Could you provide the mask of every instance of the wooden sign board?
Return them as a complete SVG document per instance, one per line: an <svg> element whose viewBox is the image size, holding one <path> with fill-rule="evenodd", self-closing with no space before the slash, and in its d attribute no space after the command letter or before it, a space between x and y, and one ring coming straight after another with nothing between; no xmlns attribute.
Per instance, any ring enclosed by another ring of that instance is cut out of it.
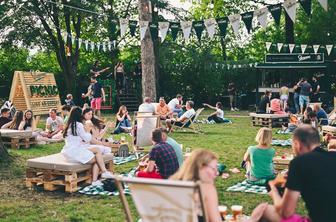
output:
<svg viewBox="0 0 336 222"><path fill-rule="evenodd" d="M55 81L54 74L50 73L40 72L33 72L15 71L13 78L10 95L10 99L13 103L16 109L23 111L29 109L33 111L34 115L39 115L48 114L51 108L56 108L60 113L61 109L61 103L58 88Z"/></svg>

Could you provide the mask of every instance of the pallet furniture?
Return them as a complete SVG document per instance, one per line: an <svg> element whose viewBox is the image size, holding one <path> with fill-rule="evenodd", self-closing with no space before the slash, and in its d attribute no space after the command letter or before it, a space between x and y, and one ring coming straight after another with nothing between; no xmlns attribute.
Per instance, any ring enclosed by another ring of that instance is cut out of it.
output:
<svg viewBox="0 0 336 222"><path fill-rule="evenodd" d="M286 157L288 156L285 157L285 158L278 156L277 156L273 158L273 162L275 170L280 171L286 169L288 169L290 161L294 158L291 156Z"/></svg>
<svg viewBox="0 0 336 222"><path fill-rule="evenodd" d="M5 129L0 129L0 135L2 138L4 146L5 145L9 146L13 149L18 149L22 147L26 148L30 148L30 145L35 144L36 144L36 140L35 139L32 135L32 131L15 130Z"/></svg>
<svg viewBox="0 0 336 222"><path fill-rule="evenodd" d="M322 126L322 134L324 135L328 133L334 135L332 136L336 136L336 127L327 125L328 126Z"/></svg>
<svg viewBox="0 0 336 222"><path fill-rule="evenodd" d="M51 191L58 190L56 189L64 188L66 192L70 193L75 192L80 188L80 184L85 183L90 184L92 181L92 164L82 164L75 162L70 162L65 158L63 154L59 153L51 155L27 160L26 178L25 182L27 188L32 188L39 185L43 186L44 190ZM113 171L113 154L108 154L103 156L105 161L106 167L109 171Z"/></svg>
<svg viewBox="0 0 336 222"><path fill-rule="evenodd" d="M110 145L111 149L111 152L116 156L124 157L129 156L129 147L127 142L123 143L117 144L112 144Z"/></svg>
<svg viewBox="0 0 336 222"><path fill-rule="evenodd" d="M280 127L283 125L281 124L288 123L289 121L289 115L287 114L264 114L250 113L249 116L251 117L252 123L253 126L270 127L268 128L276 127Z"/></svg>

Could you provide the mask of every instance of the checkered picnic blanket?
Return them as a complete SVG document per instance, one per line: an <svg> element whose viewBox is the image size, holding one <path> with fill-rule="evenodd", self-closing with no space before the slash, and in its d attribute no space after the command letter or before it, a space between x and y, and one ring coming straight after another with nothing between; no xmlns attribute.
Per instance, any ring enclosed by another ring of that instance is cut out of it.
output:
<svg viewBox="0 0 336 222"><path fill-rule="evenodd" d="M120 192L116 191L112 192L106 191L104 190L103 186L96 186L90 185L83 188L78 191L81 194L90 195L95 196L93 195L110 196L118 196ZM136 168L133 168L130 172L126 174L122 174L123 176L128 177L135 177L135 172ZM130 191L129 188L127 184L124 184L124 194L129 195L130 195Z"/></svg>
<svg viewBox="0 0 336 222"><path fill-rule="evenodd" d="M285 140L272 140L272 143L271 144L275 146L291 146L292 144L292 139L289 139Z"/></svg>
<svg viewBox="0 0 336 222"><path fill-rule="evenodd" d="M136 160L137 160L137 158L135 154L131 154L133 155L129 155L128 157L115 157L114 156L113 161L115 165L119 165L129 162ZM140 153L139 156L140 157L144 156L144 153Z"/></svg>
<svg viewBox="0 0 336 222"><path fill-rule="evenodd" d="M232 192L240 192L251 193L262 194L266 194L268 193L266 188L265 186L255 185L248 183L247 180L243 180L245 181L236 184L236 185L230 187L225 191Z"/></svg>

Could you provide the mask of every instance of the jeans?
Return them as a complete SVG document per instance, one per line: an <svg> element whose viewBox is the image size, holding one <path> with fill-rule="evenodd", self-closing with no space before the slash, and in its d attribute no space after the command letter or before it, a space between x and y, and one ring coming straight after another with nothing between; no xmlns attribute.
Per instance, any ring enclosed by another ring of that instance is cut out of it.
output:
<svg viewBox="0 0 336 222"><path fill-rule="evenodd" d="M215 121L217 123L227 123L231 122L231 121L225 118L224 119L220 118L215 114L213 115L212 115L207 118L209 122L210 121L212 120Z"/></svg>
<svg viewBox="0 0 336 222"><path fill-rule="evenodd" d="M299 93L294 93L294 101L295 109L297 113L300 112L299 99Z"/></svg>
<svg viewBox="0 0 336 222"><path fill-rule="evenodd" d="M183 109L177 109L175 108L174 107L173 112L178 114L178 117L181 117L183 114Z"/></svg>
<svg viewBox="0 0 336 222"><path fill-rule="evenodd" d="M125 118L127 119L125 119L120 122L119 123L114 131L114 134L118 134L124 132L124 129L122 128L131 127L131 123L130 123L129 119Z"/></svg>

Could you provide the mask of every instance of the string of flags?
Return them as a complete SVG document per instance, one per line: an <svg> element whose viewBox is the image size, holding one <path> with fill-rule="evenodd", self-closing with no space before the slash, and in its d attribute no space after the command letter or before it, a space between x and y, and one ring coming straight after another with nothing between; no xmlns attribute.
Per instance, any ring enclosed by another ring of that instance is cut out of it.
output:
<svg viewBox="0 0 336 222"><path fill-rule="evenodd" d="M153 40L159 37L163 43L169 31L174 41L175 41L180 31L182 31L183 38L187 41L189 40L193 29L198 40L200 41L204 30L204 28L211 39L216 35L216 27L218 27L220 37L226 37L227 29L230 23L234 33L238 37L242 21L245 26L248 33L251 33L252 29L253 20L255 17L262 28L266 28L268 24L269 13L271 14L276 25L279 26L281 20L282 8L284 10L295 24L296 17L296 13L299 3L307 14L309 16L311 16L312 0L289 0L285 0L284 3L275 4L252 11L239 14L230 15L226 17L217 18L213 18L197 21L191 21L169 22L165 21L156 23L147 21L141 21L131 20L124 18L119 19L120 36L124 37L129 29L130 36L135 37L137 28L138 28L140 33L140 41L143 40L148 29L150 32ZM77 40L80 48L83 43L86 50L94 51L95 50L111 51L111 49L116 47L116 40L112 41L108 41L96 42L75 37L69 33L65 33L64 38L70 38L73 45ZM327 11L328 9L328 0L318 0L322 7Z"/></svg>
<svg viewBox="0 0 336 222"><path fill-rule="evenodd" d="M225 68L229 70L232 69L236 69L249 68L253 68L257 66L258 65L257 61L256 63L237 64L232 64L220 63L216 63L210 64L210 68L215 68L217 69L222 68L220 69L225 69Z"/></svg>
<svg viewBox="0 0 336 222"><path fill-rule="evenodd" d="M274 44L270 42L267 42L265 43L267 52L269 52L271 48L271 47L275 47L278 52L280 52L284 49L282 48L288 48L289 52L292 53L297 48L301 50L301 53L305 53L309 50L306 49L312 49L315 54L317 54L319 51L326 50L326 51L328 55L329 56L333 50L336 46L335 46L331 44L324 45L316 44L312 45L302 44L290 44L276 43Z"/></svg>

